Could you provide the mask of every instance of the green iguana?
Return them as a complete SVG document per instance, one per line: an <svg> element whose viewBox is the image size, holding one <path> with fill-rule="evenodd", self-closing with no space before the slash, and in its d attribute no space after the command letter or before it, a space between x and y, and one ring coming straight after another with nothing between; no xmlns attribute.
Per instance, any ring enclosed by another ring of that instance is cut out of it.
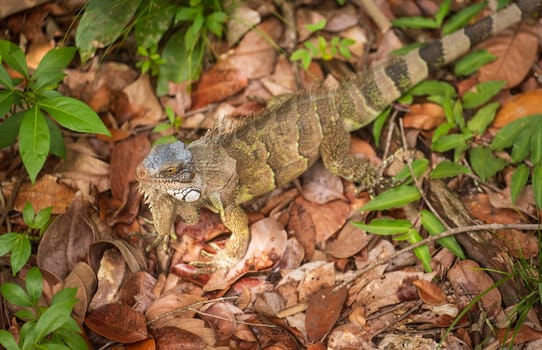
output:
<svg viewBox="0 0 542 350"><path fill-rule="evenodd" d="M474 24L410 52L404 56L392 58L362 74L358 74L342 83L337 90L294 94L282 97L267 110L240 123L225 119L218 122L215 128L196 141L186 146L181 142L155 146L137 169L136 176L145 199L149 205L159 237L167 238L172 231L174 220L178 216L187 223L196 223L199 217L199 208L206 207L220 214L222 221L232 234L224 249L218 251L211 262L196 262L192 264L208 270L227 268L236 263L244 254L249 241L248 218L240 204L285 184L301 175L321 156L327 169L345 179L358 183L365 188L374 186L378 179L376 170L367 162L353 156L349 150L349 132L367 125L391 103L438 68L453 61L490 36L526 18L538 18L542 13L542 0L521 0Z"/></svg>

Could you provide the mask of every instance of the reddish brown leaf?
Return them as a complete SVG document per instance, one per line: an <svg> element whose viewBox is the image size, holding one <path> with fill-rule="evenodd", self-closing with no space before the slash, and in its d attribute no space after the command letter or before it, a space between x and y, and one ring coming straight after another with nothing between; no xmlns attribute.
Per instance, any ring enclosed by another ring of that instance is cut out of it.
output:
<svg viewBox="0 0 542 350"><path fill-rule="evenodd" d="M513 337L513 344L515 345L533 341L535 340L542 339L542 332L533 328L526 324L522 324L518 332L516 334L516 330L510 328L498 329L496 335L502 345L509 346Z"/></svg>
<svg viewBox="0 0 542 350"><path fill-rule="evenodd" d="M114 198L121 199L125 199L129 191L128 184L135 181L135 169L150 151L151 146L145 134L141 134L137 136L118 143L113 149L111 156L111 189Z"/></svg>
<svg viewBox="0 0 542 350"><path fill-rule="evenodd" d="M152 289L156 282L156 278L147 272L143 271L139 271L129 277L127 281L121 287L119 299L122 303L131 306L137 302L140 306L139 310L145 311L148 305L152 300Z"/></svg>
<svg viewBox="0 0 542 350"><path fill-rule="evenodd" d="M104 305L114 303L118 301L118 295L119 291L127 273L127 268L123 257L117 249L107 249L104 253L100 261L100 266L97 273L98 277L98 288L95 293L89 306L90 311L98 308Z"/></svg>
<svg viewBox="0 0 542 350"><path fill-rule="evenodd" d="M514 28L508 30L482 43L480 47L485 48L491 53L497 57L497 60L480 68L479 73L479 78L480 82L484 82L494 80L505 80L507 83L506 87L511 88L517 86L525 77L530 70L536 58L538 45L538 36L536 32L536 26L523 22L518 29Z"/></svg>
<svg viewBox="0 0 542 350"><path fill-rule="evenodd" d="M155 94L154 89L151 85L149 75L143 74L135 81L121 90L126 100L119 100L113 108L115 115L120 120L130 120L130 129L139 125L154 125L160 120L164 118L165 114Z"/></svg>
<svg viewBox="0 0 542 350"><path fill-rule="evenodd" d="M314 203L320 204L324 204L337 199L345 200L346 199L343 194L343 184L341 180L338 176L333 174L325 168L322 162L317 162L316 164L303 174L303 197Z"/></svg>
<svg viewBox="0 0 542 350"><path fill-rule="evenodd" d="M235 94L240 91L248 85L248 81L246 77L241 74L239 70L235 69L220 69L215 66L211 69L203 73L200 79L197 87L192 94L193 109L199 109L213 102L221 101Z"/></svg>
<svg viewBox="0 0 542 350"><path fill-rule="evenodd" d="M492 126L496 128L501 128L513 121L527 116L542 113L542 105L540 102L542 98L542 89L536 89L515 95L502 105L496 116Z"/></svg>
<svg viewBox="0 0 542 350"><path fill-rule="evenodd" d="M167 327L162 327L154 331L154 337L156 341L157 348L161 350L202 350L207 347L205 342L201 338L194 334L176 327L169 326Z"/></svg>
<svg viewBox="0 0 542 350"><path fill-rule="evenodd" d="M446 301L446 296L444 291L440 287L433 283L429 281L421 280L414 280L412 283L416 286L418 293L420 297L426 304L433 305L443 305Z"/></svg>
<svg viewBox="0 0 542 350"><path fill-rule="evenodd" d="M338 319L347 296L346 288L343 288L336 292L333 292L333 286L325 287L313 294L309 301L307 310L305 323L307 334L309 341L314 342L322 339L332 328Z"/></svg>
<svg viewBox="0 0 542 350"><path fill-rule="evenodd" d="M126 344L126 349L129 350L155 350L156 348L156 344L155 340L151 338L152 339L147 339L133 343L129 344Z"/></svg>
<svg viewBox="0 0 542 350"><path fill-rule="evenodd" d="M353 256L369 244L370 237L365 231L355 227L349 220L339 232L339 234L333 239L327 241L325 249L326 252L336 258L347 258Z"/></svg>
<svg viewBox="0 0 542 350"><path fill-rule="evenodd" d="M84 262L79 262L65 279L64 284L64 288L76 288L77 290L76 296L77 302L74 308L73 315L80 324L83 322L91 297L96 289L97 281L96 274L88 264Z"/></svg>
<svg viewBox="0 0 542 350"><path fill-rule="evenodd" d="M403 119L404 126L408 128L414 128L424 130L431 130L443 123L446 119L444 112L444 110L441 106L434 103L425 103L421 104L415 104L411 105L409 111Z"/></svg>
<svg viewBox="0 0 542 350"><path fill-rule="evenodd" d="M137 312L130 307L121 303L105 304L98 309L88 314L85 320L85 325L98 334L110 340L122 343L133 343L148 338L145 318L142 313Z"/></svg>

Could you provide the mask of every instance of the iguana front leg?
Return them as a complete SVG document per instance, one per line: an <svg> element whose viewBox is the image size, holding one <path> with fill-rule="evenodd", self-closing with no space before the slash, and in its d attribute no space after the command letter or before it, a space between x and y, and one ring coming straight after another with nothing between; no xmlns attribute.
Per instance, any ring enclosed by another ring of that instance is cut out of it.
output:
<svg viewBox="0 0 542 350"><path fill-rule="evenodd" d="M200 261L192 262L191 265L201 268L201 272L211 272L218 269L226 269L237 263L245 254L249 241L250 234L248 224L248 217L244 210L237 204L233 201L223 201L230 204L224 205L219 195L214 195L210 197L210 202L208 208L220 214L221 219L224 224L232 233L226 244L225 249L217 249L217 253L212 256L212 261Z"/></svg>

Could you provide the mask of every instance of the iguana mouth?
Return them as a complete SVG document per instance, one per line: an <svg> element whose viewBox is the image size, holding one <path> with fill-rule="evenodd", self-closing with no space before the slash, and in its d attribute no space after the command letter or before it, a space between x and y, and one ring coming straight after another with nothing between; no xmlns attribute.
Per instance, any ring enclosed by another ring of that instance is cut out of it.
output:
<svg viewBox="0 0 542 350"><path fill-rule="evenodd" d="M187 188L177 189L167 190L166 192L170 195L178 200L180 200L188 203L197 201L200 197L201 193L200 189L188 187Z"/></svg>

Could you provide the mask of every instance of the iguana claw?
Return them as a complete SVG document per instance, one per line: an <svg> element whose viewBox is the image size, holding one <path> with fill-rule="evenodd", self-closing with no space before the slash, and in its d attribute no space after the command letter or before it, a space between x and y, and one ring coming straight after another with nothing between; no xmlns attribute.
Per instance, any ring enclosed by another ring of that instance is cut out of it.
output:
<svg viewBox="0 0 542 350"><path fill-rule="evenodd" d="M227 249L220 248L217 244L211 242L209 244L216 253L210 253L204 249L199 253L204 257L210 259L209 261L194 261L189 263L190 265L195 267L198 269L195 273L211 273L217 270L228 269L237 263L239 259L231 256Z"/></svg>

